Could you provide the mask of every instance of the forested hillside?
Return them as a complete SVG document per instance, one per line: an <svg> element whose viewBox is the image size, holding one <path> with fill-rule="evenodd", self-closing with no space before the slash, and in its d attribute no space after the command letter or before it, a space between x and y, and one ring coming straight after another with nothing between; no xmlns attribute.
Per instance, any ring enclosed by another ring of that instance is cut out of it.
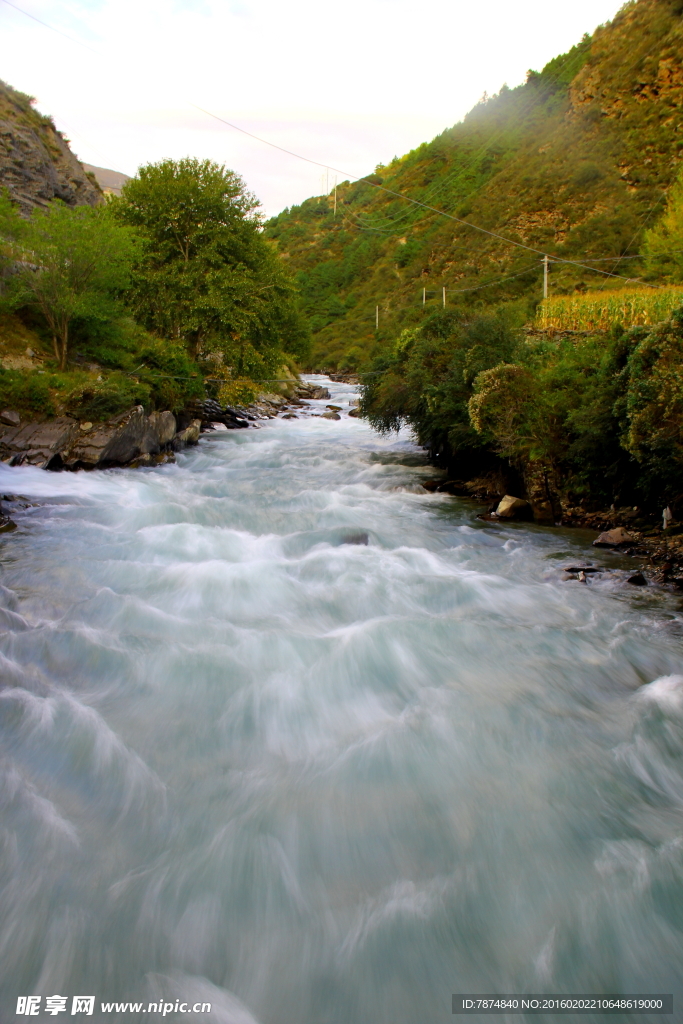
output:
<svg viewBox="0 0 683 1024"><path fill-rule="evenodd" d="M663 215L667 192L678 174L683 148L683 3L679 0L638 0L627 4L612 21L537 72L529 71L525 84L482 99L466 118L434 139L356 183L342 182L332 194L310 199L270 220L266 230L297 275L315 338L311 365L316 368L351 369L361 367L396 339L403 328L418 324L442 305L444 286L448 308L470 308L519 301L529 317L542 294L541 255L512 242L584 265L550 264L550 294L567 294L598 287L624 286L623 279L657 273L638 259L644 231ZM454 220L405 201L406 196L450 215ZM475 225L506 239L476 230Z"/></svg>

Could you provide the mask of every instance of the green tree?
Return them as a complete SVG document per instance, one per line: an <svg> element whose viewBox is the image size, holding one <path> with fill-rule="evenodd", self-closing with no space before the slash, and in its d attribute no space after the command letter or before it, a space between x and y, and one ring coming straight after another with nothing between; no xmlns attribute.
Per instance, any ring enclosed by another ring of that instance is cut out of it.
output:
<svg viewBox="0 0 683 1024"><path fill-rule="evenodd" d="M41 312L51 333L59 370L66 369L69 346L69 331L75 317L115 317L120 310L119 295L129 284L131 268L138 250L138 243L131 230L117 223L106 208L83 206L74 209L55 201L47 210L39 211L17 231L18 241L13 254L18 258L10 288L14 305L32 305Z"/></svg>
<svg viewBox="0 0 683 1024"><path fill-rule="evenodd" d="M672 281L677 282L683 281L683 173L669 191L666 211L656 225L645 233L644 242L645 250L648 255L648 268L659 276L665 276Z"/></svg>
<svg viewBox="0 0 683 1024"><path fill-rule="evenodd" d="M274 248L262 235L257 201L237 174L213 162L187 158L179 161L167 160L140 168L136 177L127 182L113 206L120 220L136 229L146 239L145 253L135 277L132 299L136 314L154 333L183 341L194 358L218 350L231 360L244 364L236 367L240 374L249 361L271 365L265 353L282 349L303 356L308 342L306 324L299 312L294 284Z"/></svg>

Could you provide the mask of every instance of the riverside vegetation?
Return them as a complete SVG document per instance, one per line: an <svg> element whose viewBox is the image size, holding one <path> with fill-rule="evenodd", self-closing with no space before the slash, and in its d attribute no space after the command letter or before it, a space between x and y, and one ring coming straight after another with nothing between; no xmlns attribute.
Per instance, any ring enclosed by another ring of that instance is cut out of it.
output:
<svg viewBox="0 0 683 1024"><path fill-rule="evenodd" d="M381 432L408 424L450 477L494 494L510 487L536 501L548 520L558 520L569 508L643 507L652 515L668 504L683 519L683 177L683 5L673 0L640 0L626 4L615 18L538 72L529 72L525 85L484 98L461 123L355 184L343 182L333 195L311 199L271 220L266 229L295 268L313 330L312 366L363 374L362 411ZM542 252L568 262L550 263L550 298L542 303ZM398 192L445 212L451 219L400 199ZM505 238L472 230L472 224Z"/></svg>
<svg viewBox="0 0 683 1024"><path fill-rule="evenodd" d="M103 421L135 406L176 412L197 399L216 398L223 404L252 401L267 380L289 376L307 352L308 331L289 272L262 233L257 201L237 174L209 161L188 159L145 166L126 185L121 196L98 204L34 203L29 215L9 188L0 195L0 305L2 352L0 407L30 418L66 415L89 421Z"/></svg>

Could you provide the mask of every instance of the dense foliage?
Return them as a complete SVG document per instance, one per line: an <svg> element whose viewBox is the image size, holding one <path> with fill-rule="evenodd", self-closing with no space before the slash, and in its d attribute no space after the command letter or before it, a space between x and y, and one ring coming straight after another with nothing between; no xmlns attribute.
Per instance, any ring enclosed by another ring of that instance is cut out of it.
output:
<svg viewBox="0 0 683 1024"><path fill-rule="evenodd" d="M65 413L100 421L136 403L155 408L182 409L191 399L214 395L225 401L247 401L259 390L259 382L281 377L285 366L307 354L308 332L293 283L272 244L263 237L255 202L238 176L212 162L189 160L146 166L126 186L123 197L95 208L54 202L24 219L6 193L0 195L0 314L4 314L0 340L4 365L0 367L0 405L28 415Z"/></svg>
<svg viewBox="0 0 683 1024"><path fill-rule="evenodd" d="M235 365L238 372L276 371L279 353L283 350L298 356L306 355L307 330L298 309L293 285L274 249L261 233L256 201L236 174L215 163L188 158L180 161L167 160L143 168L123 187L121 198L113 203L117 218L136 229L146 243L143 258L137 268L130 297L131 304L141 322L158 335L182 340L193 358L217 351Z"/></svg>
<svg viewBox="0 0 683 1024"><path fill-rule="evenodd" d="M596 505L630 502L661 505L683 494L683 306L666 322L651 327L615 328L610 334L558 340L529 338L521 329L520 306L504 307L472 317L455 314L436 314L421 329L403 332L392 352L378 358L362 389L362 409L376 428L387 431L409 423L419 440L462 480L501 465L518 474L528 493L550 490L558 501Z"/></svg>

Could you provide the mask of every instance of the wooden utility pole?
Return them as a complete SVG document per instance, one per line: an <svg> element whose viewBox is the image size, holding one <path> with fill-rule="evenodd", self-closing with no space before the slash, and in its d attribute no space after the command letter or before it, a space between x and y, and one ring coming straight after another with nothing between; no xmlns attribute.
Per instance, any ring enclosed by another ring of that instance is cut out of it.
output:
<svg viewBox="0 0 683 1024"><path fill-rule="evenodd" d="M548 296L548 269L549 259L547 254L543 256L544 272L543 297L546 300Z"/></svg>
<svg viewBox="0 0 683 1024"><path fill-rule="evenodd" d="M442 303L444 309L446 306L446 288L447 287L443 286L442 291Z"/></svg>
<svg viewBox="0 0 683 1024"><path fill-rule="evenodd" d="M376 330L378 330L379 326L379 307L377 304L376 309Z"/></svg>

